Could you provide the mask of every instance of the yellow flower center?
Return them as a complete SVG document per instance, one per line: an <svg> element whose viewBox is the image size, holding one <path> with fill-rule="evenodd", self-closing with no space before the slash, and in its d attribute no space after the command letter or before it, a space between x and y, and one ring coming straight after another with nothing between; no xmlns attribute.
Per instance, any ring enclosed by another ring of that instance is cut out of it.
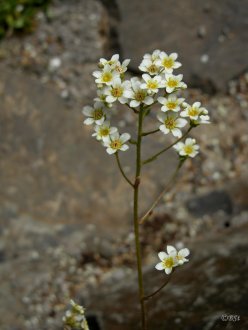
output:
<svg viewBox="0 0 248 330"><path fill-rule="evenodd" d="M117 98L122 96L123 94L123 89L119 87L114 87L116 88L112 88L111 93L113 97L117 97Z"/></svg>
<svg viewBox="0 0 248 330"><path fill-rule="evenodd" d="M158 67L154 64L153 64L148 67L148 71L151 73L153 73L153 74L158 72Z"/></svg>
<svg viewBox="0 0 248 330"><path fill-rule="evenodd" d="M164 122L164 123L166 127L167 128L171 130L175 128L176 128L176 123L175 119L171 117L167 117Z"/></svg>
<svg viewBox="0 0 248 330"><path fill-rule="evenodd" d="M173 67L174 61L172 58L165 58L166 59L163 59L162 64L165 68L169 68L168 69Z"/></svg>
<svg viewBox="0 0 248 330"><path fill-rule="evenodd" d="M103 114L103 113L102 109L96 109L93 114L93 118L94 120L98 120L102 118Z"/></svg>
<svg viewBox="0 0 248 330"><path fill-rule="evenodd" d="M177 102L175 101L168 101L167 104L166 103L168 109L173 110L176 108L177 104Z"/></svg>
<svg viewBox="0 0 248 330"><path fill-rule="evenodd" d="M170 78L167 83L168 86L172 88L174 88L178 86L178 81L172 78Z"/></svg>
<svg viewBox="0 0 248 330"><path fill-rule="evenodd" d="M112 76L111 72L104 72L102 76L102 81L106 83L111 81L112 77Z"/></svg>
<svg viewBox="0 0 248 330"><path fill-rule="evenodd" d="M184 150L187 155L189 155L193 152L193 148L192 145L186 145L185 147L184 145Z"/></svg>
<svg viewBox="0 0 248 330"><path fill-rule="evenodd" d="M146 96L146 92L144 91L137 91L135 94L135 100L139 101L143 101L144 100Z"/></svg>
<svg viewBox="0 0 248 330"><path fill-rule="evenodd" d="M150 89L156 89L158 87L158 83L157 82L153 80L149 80L147 83L147 87Z"/></svg>
<svg viewBox="0 0 248 330"><path fill-rule="evenodd" d="M195 116L199 115L199 109L194 107L190 107L188 111L189 116Z"/></svg>
<svg viewBox="0 0 248 330"><path fill-rule="evenodd" d="M121 148L122 144L120 141L121 140L113 140L112 142L111 140L110 146L112 149L116 149L117 150Z"/></svg>
<svg viewBox="0 0 248 330"><path fill-rule="evenodd" d="M110 131L110 129L108 128L101 128L100 131L100 136L108 136Z"/></svg>
<svg viewBox="0 0 248 330"><path fill-rule="evenodd" d="M115 68L116 71L120 73L123 73L123 69L121 65L116 65Z"/></svg>
<svg viewBox="0 0 248 330"><path fill-rule="evenodd" d="M169 258L165 258L162 262L164 267L167 268L172 268L174 265L174 261L172 257L167 257Z"/></svg>

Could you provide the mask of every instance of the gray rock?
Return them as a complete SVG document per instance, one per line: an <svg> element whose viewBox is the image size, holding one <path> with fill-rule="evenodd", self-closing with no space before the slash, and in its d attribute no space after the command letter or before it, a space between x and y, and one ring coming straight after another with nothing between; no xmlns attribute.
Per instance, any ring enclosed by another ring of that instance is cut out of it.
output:
<svg viewBox="0 0 248 330"><path fill-rule="evenodd" d="M168 328L172 330L213 329L226 329L227 321L222 321L221 315L237 315L241 319L236 322L228 322L228 328L233 329L240 329L245 330L248 326L246 293L248 288L247 241L248 225L241 227L224 231L219 233L208 235L203 239L189 245L192 255L188 264L183 266L172 275L169 284L154 298L148 302L149 314L149 329L163 330ZM121 286L119 282L110 286L103 286L101 293L97 292L90 297L91 303L87 308L97 311L101 311L103 326L102 330L122 330L126 329L135 330L139 329L139 310L136 278L130 276L125 279ZM162 272L157 272L153 267L145 272L145 293L153 292L161 286L166 279L166 275Z"/></svg>
<svg viewBox="0 0 248 330"><path fill-rule="evenodd" d="M193 86L203 86L207 91L226 90L228 81L240 74L248 67L247 57L248 49L247 19L248 9L248 4L246 0L240 0L238 6L236 0L219 1L211 0L207 2L203 0L197 0L177 1L169 0L165 2L161 0L144 0L141 4L140 0L127 1L117 0L121 17L119 31L119 39L124 58L132 58L131 67L136 70L144 54L155 49L159 49L169 52L178 52L183 65L182 69L186 82ZM201 59L204 55L207 61Z"/></svg>

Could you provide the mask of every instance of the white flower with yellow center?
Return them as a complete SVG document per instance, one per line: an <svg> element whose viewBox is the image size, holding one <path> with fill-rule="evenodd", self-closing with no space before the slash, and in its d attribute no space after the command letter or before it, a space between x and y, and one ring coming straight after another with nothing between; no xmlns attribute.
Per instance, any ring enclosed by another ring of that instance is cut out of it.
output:
<svg viewBox="0 0 248 330"><path fill-rule="evenodd" d="M111 134L107 139L102 142L104 142L104 146L108 148L106 150L108 154L113 154L119 151L119 150L124 151L128 150L129 148L130 147L126 144L124 143L126 142L131 138L130 134L126 133L124 133L120 136L121 135L117 132Z"/></svg>
<svg viewBox="0 0 248 330"><path fill-rule="evenodd" d="M174 113L172 112L165 112L167 113L160 114L157 116L158 120L163 124L159 126L159 129L165 134L167 134L171 132L173 135L174 136L180 138L182 135L182 133L180 129L187 125L187 120L180 118Z"/></svg>
<svg viewBox="0 0 248 330"><path fill-rule="evenodd" d="M176 61L177 57L178 59L178 55L177 53L173 53L169 55L168 56L165 52L161 52L159 57L160 58L156 60L155 64L162 67L163 68L165 73L172 73L174 68L175 70L181 66L181 63Z"/></svg>
<svg viewBox="0 0 248 330"><path fill-rule="evenodd" d="M90 117L85 120L84 119L84 124L89 125L93 124L102 125L105 119L105 115L106 115L105 111L105 107L103 103L99 102L94 103L94 107L89 106L85 106L82 112L85 116Z"/></svg>
<svg viewBox="0 0 248 330"><path fill-rule="evenodd" d="M150 59L143 59L139 67L140 70L144 72L147 72L151 75L155 75L159 74L160 70L160 67L154 63L155 62Z"/></svg>
<svg viewBox="0 0 248 330"><path fill-rule="evenodd" d="M95 71L93 72L93 76L96 78L95 81L98 84L105 84L109 86L110 86L115 78L118 77L118 73L117 72L112 70L111 66L108 64L106 64L103 69L102 71Z"/></svg>
<svg viewBox="0 0 248 330"><path fill-rule="evenodd" d="M178 142L174 147L179 154L181 156L194 158L199 152L200 147L196 144L196 140L192 138L187 138L185 141L185 143L181 142Z"/></svg>
<svg viewBox="0 0 248 330"><path fill-rule="evenodd" d="M126 72L127 70L128 64L130 63L130 59L127 59L122 62L122 63L118 61L118 62L113 65L113 70L115 70L118 74L122 74Z"/></svg>
<svg viewBox="0 0 248 330"><path fill-rule="evenodd" d="M159 251L158 256L161 261L154 267L158 270L164 270L166 274L170 274L172 272L173 268L177 266L178 262L177 257L177 252L175 248L171 246L167 246L167 253L165 252L160 252Z"/></svg>
<svg viewBox="0 0 248 330"><path fill-rule="evenodd" d="M100 59L99 63L99 67L103 68L104 67L107 65L108 65L112 67L116 65L117 65L117 64L119 61L119 54L115 54L110 58L112 59L108 60L103 58Z"/></svg>
<svg viewBox="0 0 248 330"><path fill-rule="evenodd" d="M106 140L109 136L109 135L113 134L117 132L117 128L115 127L110 127L110 123L109 121L105 121L102 125L96 125L94 129L96 131L91 135L94 136L95 136L98 141L102 141Z"/></svg>
<svg viewBox="0 0 248 330"><path fill-rule="evenodd" d="M124 91L130 88L130 81L124 81L123 83L119 77L113 80L112 84L106 91L106 100L108 103L112 103L116 101L117 100L122 104L127 103L127 99L124 95Z"/></svg>
<svg viewBox="0 0 248 330"><path fill-rule="evenodd" d="M167 93L171 93L175 91L177 89L182 89L187 87L185 83L183 82L182 81L183 76L182 74L176 75L170 74L166 74L165 76L165 80L164 84Z"/></svg>
<svg viewBox="0 0 248 330"><path fill-rule="evenodd" d="M144 89L151 93L157 93L159 88L161 88L163 87L162 80L161 76L156 76L152 77L147 74L143 74L142 77L145 82L146 83L142 83L140 87L142 88L140 89Z"/></svg>
<svg viewBox="0 0 248 330"><path fill-rule="evenodd" d="M158 101L161 105L162 103L161 111L165 112L169 111L173 111L176 112L180 111L180 106L184 101L186 99L182 98L178 98L174 95L169 95L167 98L163 97L158 97Z"/></svg>
<svg viewBox="0 0 248 330"><path fill-rule="evenodd" d="M208 114L208 110L206 108L202 107L200 102L194 102L192 106L188 104L186 104L186 106L185 110L181 112L181 116L184 117L188 117L192 120L196 120L202 115L206 115Z"/></svg>
<svg viewBox="0 0 248 330"><path fill-rule="evenodd" d="M137 107L141 104L151 105L153 102L154 101L152 97L148 95L147 91L145 89L141 89L141 82L138 78L134 77L135 78L131 78L131 84L130 89L128 89L124 92L124 96L132 100L130 102L130 107L134 107L133 108Z"/></svg>

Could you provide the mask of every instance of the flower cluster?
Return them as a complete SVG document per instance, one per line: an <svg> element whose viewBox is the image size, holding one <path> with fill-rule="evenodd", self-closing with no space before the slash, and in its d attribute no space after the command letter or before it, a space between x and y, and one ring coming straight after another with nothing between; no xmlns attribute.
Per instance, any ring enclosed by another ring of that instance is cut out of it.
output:
<svg viewBox="0 0 248 330"><path fill-rule="evenodd" d="M164 270L166 274L170 274L175 267L182 265L189 260L185 257L189 257L190 251L186 248L177 251L175 247L168 245L166 251L167 249L167 253L165 252L160 252L159 251L158 256L161 261L154 267L158 270Z"/></svg>
<svg viewBox="0 0 248 330"><path fill-rule="evenodd" d="M65 326L65 329L71 330L72 329L76 329L81 330L79 329L85 330L89 330L89 329L85 315L85 312L83 307L77 304L72 300L70 302L71 306L71 310L66 311L65 315L62 320Z"/></svg>
<svg viewBox="0 0 248 330"><path fill-rule="evenodd" d="M202 124L209 123L209 117L207 109L201 106L201 102L196 102L191 105L185 102L185 99L178 94L187 87L183 80L183 74L177 74L172 73L181 66L176 53L168 54L160 50L156 50L151 54L145 54L139 67L143 77L134 77L129 80L125 80L125 73L130 60L128 59L121 62L118 54L113 55L110 60L101 58L98 65L99 70L93 72L97 89L97 96L94 100L93 106L85 106L82 113L88 118L83 122L87 125L94 125L94 131L93 135L106 149L107 153L112 154L121 151L125 151L129 149L129 145L125 143L129 141L131 137L129 133L120 134L118 127L112 127L110 123L112 107L117 102L126 105L136 113L140 111L144 111L144 116L148 115L151 106L155 104L160 105L160 109L156 116L160 124L156 127L164 134L171 134L176 138L181 139L183 135L182 130L188 124L190 128ZM180 156L188 157L194 157L197 153L199 149L194 140L192 139L174 146Z"/></svg>

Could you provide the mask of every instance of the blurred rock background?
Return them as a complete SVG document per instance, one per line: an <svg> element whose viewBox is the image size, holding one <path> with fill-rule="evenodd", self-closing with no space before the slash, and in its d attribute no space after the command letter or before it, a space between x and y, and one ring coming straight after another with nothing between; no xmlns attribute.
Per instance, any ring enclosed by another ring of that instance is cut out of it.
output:
<svg viewBox="0 0 248 330"><path fill-rule="evenodd" d="M248 77L248 4L246 0L207 1L197 0L162 1L82 0L53 0L45 12L38 10L30 27L25 33L8 28L0 43L0 292L0 330L62 330L61 318L71 297L87 308L91 330L101 329L106 330L138 329L138 307L136 303L136 279L131 216L130 210L132 197L129 188L120 176L112 158L91 138L90 130L82 126L81 107L90 103L95 95L94 81L91 75L99 58L119 52L123 58L132 58L128 75L136 74L138 65L144 53L158 48L170 52L175 51L179 53L185 80L189 86L186 96L190 101L199 100L210 110L212 124L195 130L193 136L197 138L201 147L201 154L193 161L188 161L181 172L180 178L142 229L142 242L148 293L163 283L163 275L153 270L158 251L168 243L189 246L192 250L192 261L175 274L162 294L154 299L150 307L151 329L182 329L186 330L235 329L248 329L247 271L248 223L247 141ZM162 158L146 167L142 191L142 211L162 189L175 165L176 157L172 151L166 159ZM116 116L116 120L125 130L134 131L134 119L131 113L122 111ZM149 155L154 148L160 149L164 139L150 139L143 153ZM124 160L126 172L132 175L131 163L133 155L132 150ZM240 322L230 322L220 319L224 315L240 315Z"/></svg>

